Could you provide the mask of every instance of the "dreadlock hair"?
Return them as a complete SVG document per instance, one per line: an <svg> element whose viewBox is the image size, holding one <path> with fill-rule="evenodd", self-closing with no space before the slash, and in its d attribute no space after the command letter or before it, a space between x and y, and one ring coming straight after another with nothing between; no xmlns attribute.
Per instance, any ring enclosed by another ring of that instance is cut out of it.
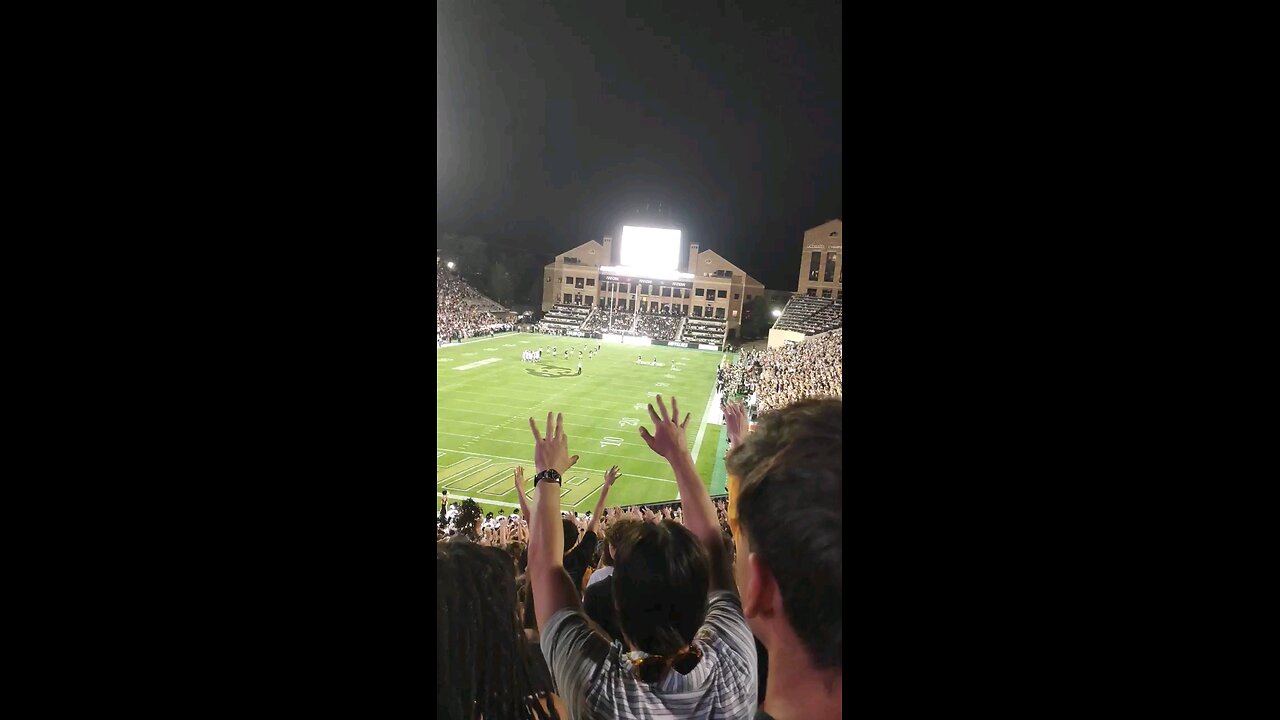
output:
<svg viewBox="0 0 1280 720"><path fill-rule="evenodd" d="M617 611L618 624L626 640L635 648L655 656L637 667L639 678L645 682L659 682L671 667L686 675L697 665L702 653L689 647L705 619L710 585L710 563L708 553L699 540L684 526L668 519L658 524L643 522L625 525L618 531L612 587L613 602Z"/></svg>
<svg viewBox="0 0 1280 720"><path fill-rule="evenodd" d="M464 720L508 718L547 720L559 718L549 697L545 709L539 699L554 691L552 680L544 666L535 662L517 617L515 572L509 556L501 550L469 543L437 544L437 717Z"/></svg>

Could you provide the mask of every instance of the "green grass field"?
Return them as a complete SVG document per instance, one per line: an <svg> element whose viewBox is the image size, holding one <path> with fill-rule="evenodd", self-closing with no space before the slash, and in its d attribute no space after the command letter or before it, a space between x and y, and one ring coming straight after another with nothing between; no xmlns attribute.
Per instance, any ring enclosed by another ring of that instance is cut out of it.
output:
<svg viewBox="0 0 1280 720"><path fill-rule="evenodd" d="M645 407L659 393L669 405L671 396L678 398L682 415L689 412L688 439L704 484L710 484L720 434L719 409L710 407L721 353L660 346L640 347L579 338L513 333L437 349L437 493L448 488L450 500L472 498L488 510L508 512L519 505L512 481L515 466L524 465L527 486L535 473L532 460L533 438L527 419L532 416L544 427L547 411L563 413L570 454L582 456L562 484L562 506L580 513L594 509L608 467L617 464L622 475L609 493L609 507L678 499L674 477L667 463L649 449L637 431L640 424L654 430ZM543 348L541 363L522 363L521 351ZM596 358L587 359L585 349L603 345ZM577 375L578 349L584 349L582 375ZM635 364L639 353L647 364L656 357L660 367ZM554 345L559 351L554 359L546 352ZM568 361L563 350L575 348Z"/></svg>

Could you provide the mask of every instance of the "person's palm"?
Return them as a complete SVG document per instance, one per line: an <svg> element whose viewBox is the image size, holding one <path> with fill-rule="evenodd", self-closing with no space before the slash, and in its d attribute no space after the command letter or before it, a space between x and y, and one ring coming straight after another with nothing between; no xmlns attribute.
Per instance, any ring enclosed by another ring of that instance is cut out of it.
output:
<svg viewBox="0 0 1280 720"><path fill-rule="evenodd" d="M606 473L604 483L606 488L610 488L620 475L618 466L614 465Z"/></svg>
<svg viewBox="0 0 1280 720"><path fill-rule="evenodd" d="M741 401L727 404L724 408L724 415L726 423L728 435L731 443L736 446L744 435L745 425L745 413Z"/></svg>
<svg viewBox="0 0 1280 720"><path fill-rule="evenodd" d="M640 434L651 450L663 457L669 459L688 449L686 428L690 415L686 414L683 422L678 423L679 416L677 399L673 397L670 416L660 394L655 398L660 412L655 412L652 403L648 407L648 412L655 428L652 434L642 425L639 429Z"/></svg>

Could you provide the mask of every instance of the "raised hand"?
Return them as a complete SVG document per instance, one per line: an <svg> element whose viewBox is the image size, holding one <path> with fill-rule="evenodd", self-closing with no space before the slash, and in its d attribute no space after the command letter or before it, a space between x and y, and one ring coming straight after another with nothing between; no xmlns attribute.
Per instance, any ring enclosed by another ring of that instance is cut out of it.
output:
<svg viewBox="0 0 1280 720"><path fill-rule="evenodd" d="M672 397L670 416L660 394L655 399L661 414L655 412L653 404L648 405L648 412L655 428L652 434L642 425L639 429L639 433L651 450L670 461L681 454L688 452L686 428L690 415L686 414L683 422L678 422L679 418L677 399Z"/></svg>
<svg viewBox="0 0 1280 720"><path fill-rule="evenodd" d="M516 466L514 473L514 485L519 495L524 495L524 468L521 466Z"/></svg>
<svg viewBox="0 0 1280 720"><path fill-rule="evenodd" d="M562 476L579 460L578 456L569 457L567 449L568 438L563 431L563 414L556 414L553 431L553 414L548 412L546 423L546 437L540 436L537 424L531 416L528 421L535 439L535 468L539 473L548 469L554 469Z"/></svg>
<svg viewBox="0 0 1280 720"><path fill-rule="evenodd" d="M611 487L616 479L620 476L619 467L614 464L606 474L604 480L604 485L606 489Z"/></svg>
<svg viewBox="0 0 1280 720"><path fill-rule="evenodd" d="M723 413L730 442L736 447L746 433L746 413L742 402L738 401L723 405Z"/></svg>

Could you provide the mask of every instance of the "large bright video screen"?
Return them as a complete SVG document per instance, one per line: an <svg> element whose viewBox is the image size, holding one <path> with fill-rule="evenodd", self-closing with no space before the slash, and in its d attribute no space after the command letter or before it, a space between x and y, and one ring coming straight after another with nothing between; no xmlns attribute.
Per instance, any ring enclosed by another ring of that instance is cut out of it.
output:
<svg viewBox="0 0 1280 720"><path fill-rule="evenodd" d="M620 263L623 266L661 270L674 270L679 269L681 230L631 226L622 227Z"/></svg>

